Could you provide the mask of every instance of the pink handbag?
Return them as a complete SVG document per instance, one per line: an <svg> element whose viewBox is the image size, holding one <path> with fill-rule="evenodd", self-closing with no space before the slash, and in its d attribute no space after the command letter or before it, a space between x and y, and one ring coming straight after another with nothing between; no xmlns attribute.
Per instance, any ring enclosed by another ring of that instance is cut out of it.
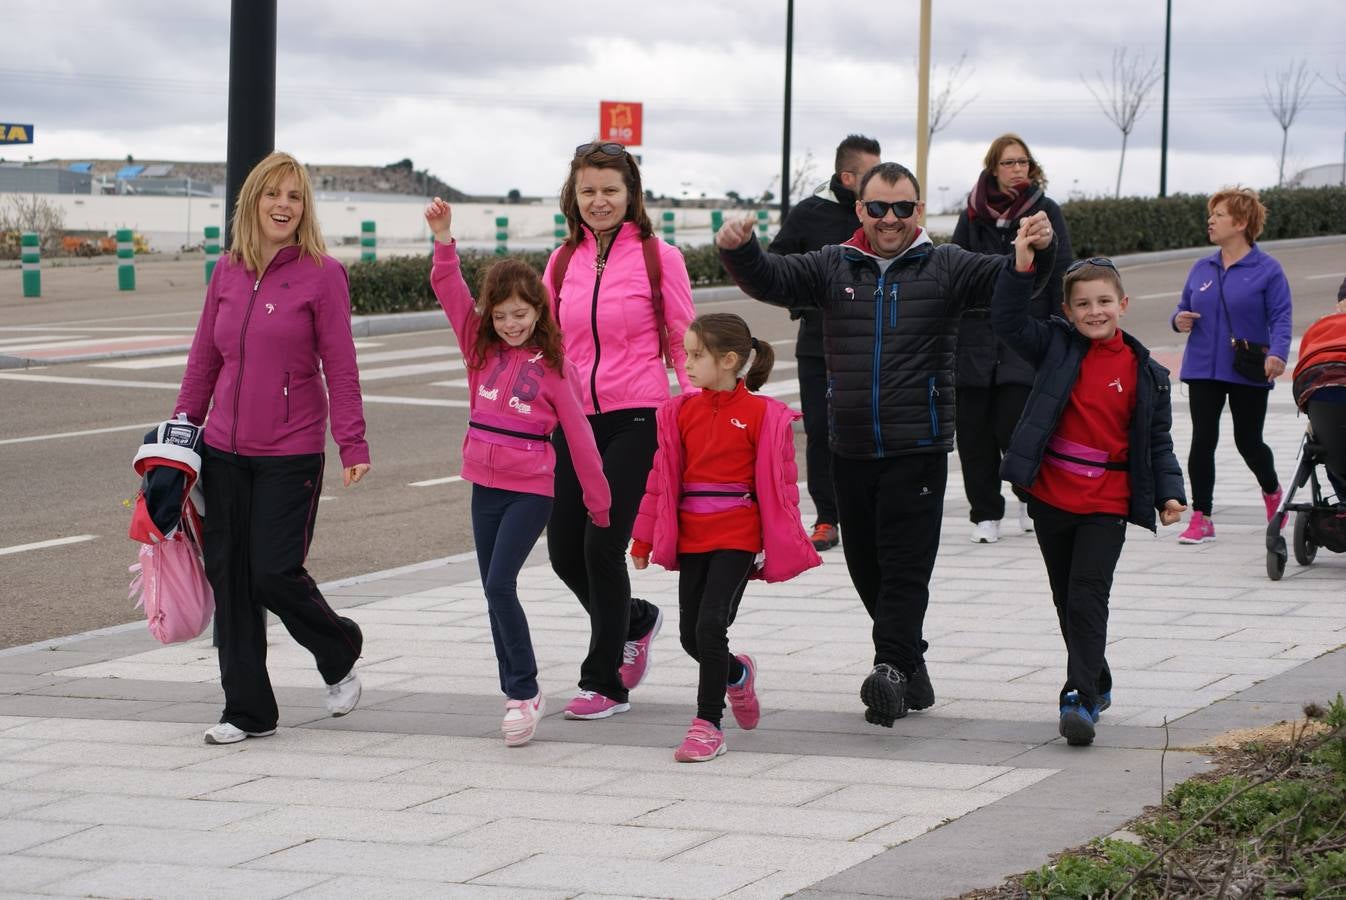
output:
<svg viewBox="0 0 1346 900"><path fill-rule="evenodd" d="M150 631L157 640L165 644L186 641L198 637L212 621L215 606L212 589L206 577L200 545L200 523L191 504L186 503L181 526L169 539L155 543L141 544L139 551L139 562L128 569L136 575L130 586L129 598L138 596L136 607L144 607Z"/></svg>

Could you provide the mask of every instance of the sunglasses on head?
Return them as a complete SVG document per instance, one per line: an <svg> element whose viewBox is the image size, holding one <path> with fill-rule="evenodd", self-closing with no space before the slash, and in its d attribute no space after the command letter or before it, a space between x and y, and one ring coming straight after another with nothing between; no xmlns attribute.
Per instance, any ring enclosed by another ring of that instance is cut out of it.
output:
<svg viewBox="0 0 1346 900"><path fill-rule="evenodd" d="M908 200L888 202L876 200L872 200L863 202L863 207L868 215L875 219L883 219L890 209L897 218L904 219L911 217L916 210L917 202Z"/></svg>
<svg viewBox="0 0 1346 900"><path fill-rule="evenodd" d="M1070 264L1066 269L1065 274L1069 274L1078 270L1087 265L1092 265L1105 267L1117 272L1117 268L1111 259L1104 257L1092 257L1077 260Z"/></svg>
<svg viewBox="0 0 1346 900"><path fill-rule="evenodd" d="M616 142L590 142L576 146L575 156L581 156L596 152L613 157L622 157L626 151L624 145Z"/></svg>

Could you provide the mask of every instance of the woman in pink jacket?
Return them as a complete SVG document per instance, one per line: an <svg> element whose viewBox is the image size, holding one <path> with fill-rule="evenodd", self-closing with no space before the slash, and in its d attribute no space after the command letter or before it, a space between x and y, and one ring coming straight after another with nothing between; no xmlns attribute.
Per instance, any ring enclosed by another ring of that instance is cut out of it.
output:
<svg viewBox="0 0 1346 900"><path fill-rule="evenodd" d="M752 337L747 323L736 314L716 313L697 317L684 336L689 381L702 391L673 398L658 410L658 448L635 524L631 553L636 569L645 569L651 559L669 570L679 570L680 638L685 651L700 664L696 717L673 758L685 762L708 761L726 751L721 722L726 690L736 722L744 730L755 728L760 717L755 664L750 655L729 655L727 634L750 576L774 582L787 580L821 563L801 520L792 423L801 416L779 401L753 393L765 383L775 360L771 345Z"/></svg>
<svg viewBox="0 0 1346 900"><path fill-rule="evenodd" d="M214 268L175 408L197 424L205 420L202 484L207 505L202 550L216 603L215 628L225 705L220 722L205 733L206 743L225 744L274 734L279 714L266 667L265 610L274 612L293 637L313 655L328 689L327 710L336 717L352 711L362 690L354 669L364 640L357 624L333 612L304 567L322 488L329 406L346 487L359 481L371 468L350 319L347 277L342 264L328 256L313 210L313 194L306 170L289 154L271 153L250 172L238 196L231 249Z"/></svg>
<svg viewBox="0 0 1346 900"><path fill-rule="evenodd" d="M582 399L612 493L611 526L604 530L587 523L567 428L558 433L556 496L546 535L553 570L575 594L591 618L590 649L580 668L579 692L564 710L568 719L600 719L629 709L628 692L639 684L648 670L650 648L663 620L658 607L631 595L625 552L655 448L655 411L670 395L666 362L674 368L683 391L689 386L684 368L683 334L694 315L690 284L681 252L656 238L644 207L640 173L634 158L618 143L593 143L577 147L560 199L569 227L569 239L551 255L544 278L552 291L566 356L579 370Z"/></svg>
<svg viewBox="0 0 1346 900"><path fill-rule="evenodd" d="M591 524L600 530L608 526L610 496L601 461L580 402L580 377L574 365L563 359L560 334L550 308L548 295L536 273L520 260L503 260L491 266L482 285L480 302L475 304L463 277L451 229L451 208L437 197L426 209L425 218L436 240L430 283L457 336L467 367L472 412L462 446L463 478L473 484L471 507L474 536L505 703L502 728L507 746L519 746L531 740L545 707L527 621L516 591L517 575L548 520L553 502L556 455L551 441L559 426L565 430Z"/></svg>

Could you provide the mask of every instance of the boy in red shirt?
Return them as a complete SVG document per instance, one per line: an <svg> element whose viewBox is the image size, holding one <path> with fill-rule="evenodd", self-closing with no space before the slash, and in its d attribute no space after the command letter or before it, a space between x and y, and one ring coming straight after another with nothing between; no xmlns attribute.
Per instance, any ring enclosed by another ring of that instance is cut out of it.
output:
<svg viewBox="0 0 1346 900"><path fill-rule="evenodd" d="M1157 518L1164 525L1176 523L1185 507L1182 472L1172 448L1169 374L1140 342L1117 327L1129 303L1115 265L1105 257L1079 260L1065 270L1063 319L1037 320L1027 312L1032 286L1033 251L1028 242L1037 223L1024 222L1015 241L1015 266L1001 273L992 300L993 330L1037 369L1031 392L1002 464L1002 478L1025 489L1068 654L1067 677L1060 695L1059 733L1073 746L1092 743L1099 714L1111 705L1112 678L1105 657L1109 594L1129 521L1155 531Z"/></svg>

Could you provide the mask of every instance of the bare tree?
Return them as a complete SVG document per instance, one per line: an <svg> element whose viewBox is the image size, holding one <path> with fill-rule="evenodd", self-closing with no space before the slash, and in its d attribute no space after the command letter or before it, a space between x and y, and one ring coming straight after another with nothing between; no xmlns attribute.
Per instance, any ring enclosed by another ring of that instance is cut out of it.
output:
<svg viewBox="0 0 1346 900"><path fill-rule="evenodd" d="M1148 63L1142 58L1128 59L1126 48L1117 48L1113 53L1110 78L1100 71L1096 71L1096 83L1082 76L1082 80L1106 116L1122 132L1122 144L1115 192L1115 196L1119 196L1128 138L1145 106L1150 92L1161 76L1157 58L1150 58Z"/></svg>
<svg viewBox="0 0 1346 900"><path fill-rule="evenodd" d="M1336 81L1330 81L1319 73L1318 78L1326 85L1346 98L1346 74L1340 67L1335 72L1336 77ZM1344 145L1341 178L1341 185L1346 187L1346 147Z"/></svg>
<svg viewBox="0 0 1346 900"><path fill-rule="evenodd" d="M944 72L944 78L941 89L930 100L928 119L928 139L932 140L935 134L952 124L953 120L978 97L976 93L964 100L959 96L975 72L975 66L965 67L967 54L965 50L955 63Z"/></svg>
<svg viewBox="0 0 1346 900"><path fill-rule="evenodd" d="M40 246L44 253L53 253L58 249L64 230L64 213L61 207L36 194L29 195L11 194L0 200L0 234L8 232L35 232L39 234Z"/></svg>
<svg viewBox="0 0 1346 900"><path fill-rule="evenodd" d="M1278 187L1284 184L1285 155L1288 143L1288 131L1300 111L1307 105L1308 93L1315 76L1308 71L1306 62L1291 63L1288 69L1276 71L1274 88L1270 75L1264 75L1264 98L1268 108L1282 129L1283 135L1278 178Z"/></svg>
<svg viewBox="0 0 1346 900"><path fill-rule="evenodd" d="M791 180L790 194L791 198L802 198L816 186L813 182L814 174L816 167L816 160L811 150L806 150L805 155L796 161Z"/></svg>

